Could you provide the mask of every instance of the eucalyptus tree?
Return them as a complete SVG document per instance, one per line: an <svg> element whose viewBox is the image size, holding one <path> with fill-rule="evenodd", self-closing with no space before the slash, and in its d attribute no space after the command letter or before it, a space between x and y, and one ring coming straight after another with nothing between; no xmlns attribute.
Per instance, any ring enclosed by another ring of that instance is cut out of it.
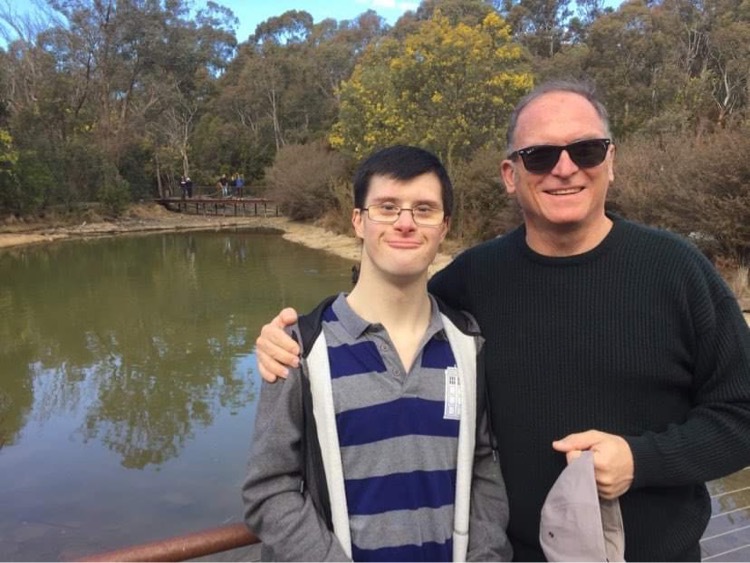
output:
<svg viewBox="0 0 750 563"><path fill-rule="evenodd" d="M415 19L419 21L425 21L431 19L438 10L442 16L446 18L453 24L463 23L470 26L474 26L480 24L489 13L496 11L491 0L422 0L414 13Z"/></svg>
<svg viewBox="0 0 750 563"><path fill-rule="evenodd" d="M680 32L678 36L678 57L687 79L686 84L700 104L700 121L707 122L723 127L731 125L733 121L746 121L748 116L747 109L750 102L750 74L747 63L750 58L750 3L739 0L708 0L699 3L688 0L664 0L662 8L680 18Z"/></svg>
<svg viewBox="0 0 750 563"><path fill-rule="evenodd" d="M559 51L566 37L566 28L568 20L574 15L574 11L571 0L504 0L497 2L500 12L507 20L512 29L513 36L530 50L532 54L539 57L550 57Z"/></svg>
<svg viewBox="0 0 750 563"><path fill-rule="evenodd" d="M238 53L219 82L217 96L211 103L211 111L202 115L195 132L201 149L196 152L203 168L212 166L205 155L216 155L213 166L218 173L218 167L240 168L249 177L260 178L278 151L289 145L306 143L326 137L337 115L341 82L349 77L355 64L368 45L382 37L388 29L383 19L370 10L351 20L338 21L330 19L315 23L308 12L292 10L261 23L247 41L239 46Z"/></svg>
<svg viewBox="0 0 750 563"><path fill-rule="evenodd" d="M594 22L588 33L586 72L595 81L612 112L611 121L614 132L618 137L637 131L656 119L673 103L682 81L675 59L676 40L674 22L659 10L653 8L644 0L629 0L615 12L604 15Z"/></svg>
<svg viewBox="0 0 750 563"><path fill-rule="evenodd" d="M701 134L746 119L747 113L749 75L746 62L750 59L750 15L741 0L711 0L699 3L691 0L664 0L660 3L630 0L615 11L601 16L592 25L587 36L585 58L581 67L599 86L612 111L613 128L618 135L640 132L657 136L683 131Z"/></svg>
<svg viewBox="0 0 750 563"><path fill-rule="evenodd" d="M54 18L46 29L12 42L7 92L11 114L11 133L24 132L19 163L32 186L43 170L54 176L55 199L64 201L87 200L101 197L102 188L120 189L122 197L149 195L153 183L156 157L170 152L160 145L175 146L174 135L158 135L185 114L178 109L189 107L188 126L206 103L207 86L221 75L235 51L234 27L237 22L231 11L210 1L205 8L194 12L188 0L48 0L48 7ZM187 171L191 128L183 123L181 140L172 162L166 163L168 169Z"/></svg>

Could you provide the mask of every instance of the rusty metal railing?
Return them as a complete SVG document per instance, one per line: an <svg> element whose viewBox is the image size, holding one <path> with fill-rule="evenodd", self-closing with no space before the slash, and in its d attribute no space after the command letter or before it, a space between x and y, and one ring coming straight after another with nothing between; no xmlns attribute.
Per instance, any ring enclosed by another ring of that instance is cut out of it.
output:
<svg viewBox="0 0 750 563"><path fill-rule="evenodd" d="M106 562L161 562L184 561L254 544L261 542L243 523L236 523L183 535L132 546L112 551L95 554L77 560L83 562L95 561Z"/></svg>

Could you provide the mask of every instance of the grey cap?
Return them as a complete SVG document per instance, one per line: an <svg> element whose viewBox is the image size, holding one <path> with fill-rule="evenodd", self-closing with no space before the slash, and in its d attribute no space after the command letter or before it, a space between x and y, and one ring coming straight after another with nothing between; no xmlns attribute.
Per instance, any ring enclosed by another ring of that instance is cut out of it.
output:
<svg viewBox="0 0 750 563"><path fill-rule="evenodd" d="M593 455L591 451L584 451L581 456L571 461L562 472L550 490L542 508L540 526L540 543L548 561L600 561L619 562L624 561L625 539L621 512L618 499L611 500L601 499L598 495L594 469Z"/></svg>

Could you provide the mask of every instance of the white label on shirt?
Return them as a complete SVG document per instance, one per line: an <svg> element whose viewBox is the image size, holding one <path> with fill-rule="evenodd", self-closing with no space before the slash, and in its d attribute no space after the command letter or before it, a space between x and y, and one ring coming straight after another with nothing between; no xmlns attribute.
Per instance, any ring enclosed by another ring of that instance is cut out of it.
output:
<svg viewBox="0 0 750 563"><path fill-rule="evenodd" d="M446 368L445 375L445 391L444 414L444 419L451 420L460 420L461 404L462 399L459 376L456 366Z"/></svg>

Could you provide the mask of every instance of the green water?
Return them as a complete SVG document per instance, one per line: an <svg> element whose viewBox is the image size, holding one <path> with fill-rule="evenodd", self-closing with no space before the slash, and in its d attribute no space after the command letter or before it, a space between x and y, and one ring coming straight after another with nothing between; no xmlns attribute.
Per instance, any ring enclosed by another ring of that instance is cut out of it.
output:
<svg viewBox="0 0 750 563"><path fill-rule="evenodd" d="M244 474L259 385L253 349L260 326L285 304L308 310L326 295L349 288L351 262L287 242L277 235L225 231L142 236L70 242L0 251L0 560L67 560L114 548L241 520L240 485Z"/></svg>

